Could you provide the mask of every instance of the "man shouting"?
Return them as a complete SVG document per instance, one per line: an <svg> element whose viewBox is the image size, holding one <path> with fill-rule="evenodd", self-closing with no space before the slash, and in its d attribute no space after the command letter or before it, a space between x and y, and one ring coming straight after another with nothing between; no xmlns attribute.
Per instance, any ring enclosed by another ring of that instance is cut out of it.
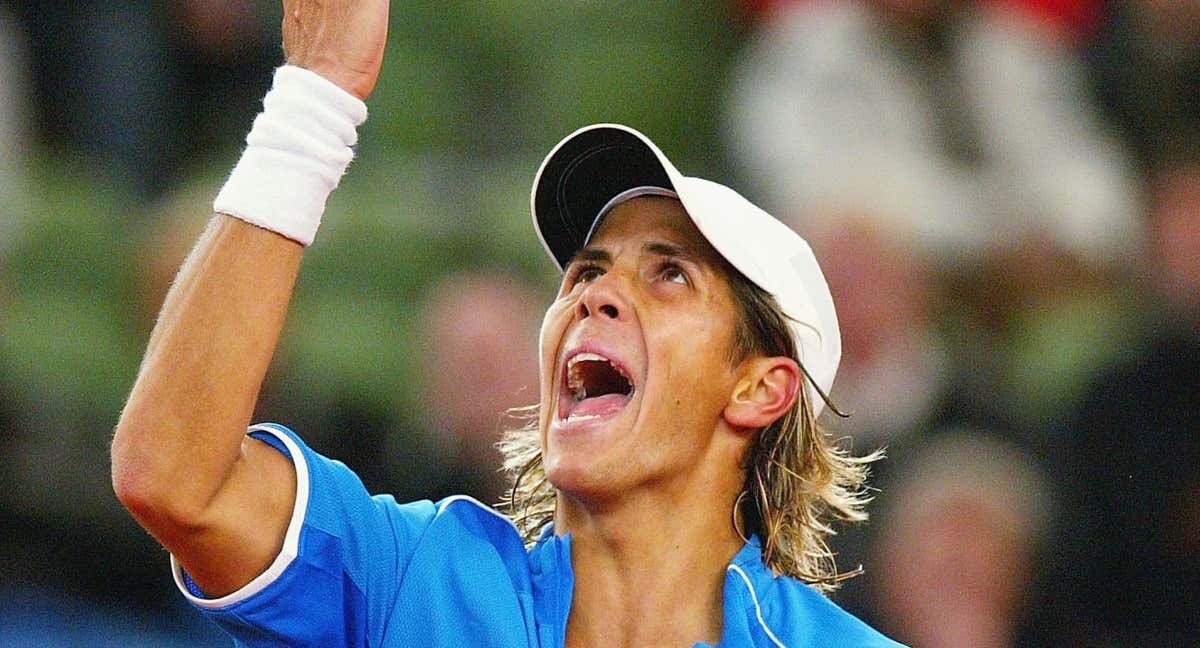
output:
<svg viewBox="0 0 1200 648"><path fill-rule="evenodd" d="M894 646L822 596L839 578L824 540L829 517L862 520L864 462L841 453L814 425L840 358L840 337L830 295L810 248L796 234L725 186L682 175L649 139L626 126L598 125L571 134L549 154L535 178L531 203L536 231L564 280L541 325L539 406L529 428L511 431L502 446L514 481L504 515L465 497L403 504L367 493L351 470L312 451L287 427L249 424L258 392L279 337L304 247L314 239L325 202L347 166L383 56L388 14L387 0L284 0L283 37L289 63L278 70L240 161L214 203L216 215L181 270L164 306L112 444L113 482L122 503L171 553L175 579L188 599L245 646Z"/></svg>

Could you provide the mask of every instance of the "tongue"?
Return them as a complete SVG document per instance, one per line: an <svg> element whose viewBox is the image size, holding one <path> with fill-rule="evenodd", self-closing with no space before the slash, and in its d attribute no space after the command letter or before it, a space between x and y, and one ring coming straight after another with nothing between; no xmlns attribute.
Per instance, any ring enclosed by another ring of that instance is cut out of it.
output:
<svg viewBox="0 0 1200 648"><path fill-rule="evenodd" d="M599 396L585 399L575 404L569 412L569 417L602 416L616 412L626 405L630 399L628 395L618 393Z"/></svg>

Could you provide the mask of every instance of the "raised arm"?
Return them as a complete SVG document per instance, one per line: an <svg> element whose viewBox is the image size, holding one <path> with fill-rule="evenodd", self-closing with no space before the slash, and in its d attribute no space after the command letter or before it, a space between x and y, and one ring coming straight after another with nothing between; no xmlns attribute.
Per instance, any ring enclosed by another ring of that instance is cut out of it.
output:
<svg viewBox="0 0 1200 648"><path fill-rule="evenodd" d="M304 247L291 227L272 227L280 218L256 212L256 203L274 206L281 203L260 196L225 203L249 206L232 209L240 218L218 213L181 269L161 311L138 376L117 428L112 447L113 484L118 496L139 522L171 552L208 596L218 596L236 590L262 572L279 552L295 498L295 472L287 457L244 435L282 328ZM283 38L289 64L311 70L359 99L367 98L375 84L385 48L388 0L284 0ZM265 174L283 186L261 186L261 191L289 195L317 194L323 206L323 188L304 186L303 174ZM302 114L308 108L302 100L289 108L297 119L325 120ZM263 176L256 176L239 191L262 184ZM287 138L287 128L267 135L278 140ZM243 170L241 163L230 184ZM332 174L332 186L340 172Z"/></svg>

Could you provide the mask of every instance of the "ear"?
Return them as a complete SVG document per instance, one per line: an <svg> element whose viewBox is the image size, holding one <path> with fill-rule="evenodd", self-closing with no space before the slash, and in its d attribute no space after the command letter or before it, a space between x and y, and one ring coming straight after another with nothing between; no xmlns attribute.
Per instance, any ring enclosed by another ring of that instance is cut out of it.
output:
<svg viewBox="0 0 1200 648"><path fill-rule="evenodd" d="M802 373L797 363L791 358L779 356L753 358L744 362L742 377L738 380L723 414L724 419L731 425L741 428L760 429L767 427L786 413L795 403L798 397L802 379Z"/></svg>

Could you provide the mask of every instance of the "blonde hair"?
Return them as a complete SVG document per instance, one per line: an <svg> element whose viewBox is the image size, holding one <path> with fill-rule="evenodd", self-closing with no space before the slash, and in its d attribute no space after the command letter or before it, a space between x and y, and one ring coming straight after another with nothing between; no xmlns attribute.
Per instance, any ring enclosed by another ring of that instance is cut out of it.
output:
<svg viewBox="0 0 1200 648"><path fill-rule="evenodd" d="M869 501L865 485L869 463L881 457L879 451L863 457L854 457L816 424L808 389L800 389L799 398L788 412L758 434L741 465L745 472L744 491L730 507L741 506L744 522L738 533L758 534L764 561L773 571L800 579L827 593L835 589L844 576L838 573L834 556L825 539L835 532L830 525L834 520L860 522L868 518L863 506ZM512 409L509 416L524 423L509 430L498 444L513 485L499 505L512 519L529 545L536 541L543 527L553 520L558 495L544 473L538 427L538 406ZM727 276L740 311L730 358L734 364L754 355L799 358L787 317L771 295L728 266Z"/></svg>

